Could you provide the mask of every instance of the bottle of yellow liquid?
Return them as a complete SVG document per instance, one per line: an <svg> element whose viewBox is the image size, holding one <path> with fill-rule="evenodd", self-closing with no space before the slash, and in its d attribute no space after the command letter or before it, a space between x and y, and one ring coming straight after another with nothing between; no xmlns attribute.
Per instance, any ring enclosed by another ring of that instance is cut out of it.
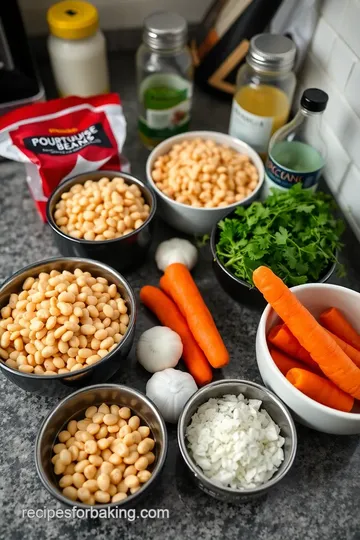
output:
<svg viewBox="0 0 360 540"><path fill-rule="evenodd" d="M296 49L292 40L284 36L273 34L260 34L251 39L249 51L245 64L240 68L237 79L237 88L233 100L229 130L229 134L246 142L251 146L265 159L271 135L287 122L296 83L295 75L292 71L295 59Z"/></svg>

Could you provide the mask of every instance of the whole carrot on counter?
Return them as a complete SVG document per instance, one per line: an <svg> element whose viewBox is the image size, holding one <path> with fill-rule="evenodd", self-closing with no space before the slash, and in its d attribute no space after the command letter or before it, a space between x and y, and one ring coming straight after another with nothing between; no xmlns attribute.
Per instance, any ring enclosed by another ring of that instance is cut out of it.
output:
<svg viewBox="0 0 360 540"><path fill-rule="evenodd" d="M283 375L285 376L290 369L294 368L298 368L302 369L305 368L304 364L292 358L280 351L272 347L269 347L269 351L272 358L274 362Z"/></svg>
<svg viewBox="0 0 360 540"><path fill-rule="evenodd" d="M311 357L309 353L304 349L290 331L285 324L280 324L273 327L268 334L267 338L270 343L288 355L302 362L308 366L314 371L320 372L318 365Z"/></svg>
<svg viewBox="0 0 360 540"><path fill-rule="evenodd" d="M185 265L179 263L175 263L168 266L165 271L164 277L161 281L161 287L166 282L166 290L170 292L171 297L184 315L192 334L211 365L215 368L220 368L229 363L229 354L226 348L210 312L207 307L188 269Z"/></svg>
<svg viewBox="0 0 360 540"><path fill-rule="evenodd" d="M357 349L360 350L360 336L351 325L340 311L336 307L331 307L323 312L320 316L320 321L323 326L328 330L337 336Z"/></svg>
<svg viewBox="0 0 360 540"><path fill-rule="evenodd" d="M311 355L325 375L337 385L340 389L356 398L360 399L360 370L344 352L334 340L288 288L268 267L260 266L253 273L253 280L256 286L260 291L299 342Z"/></svg>
<svg viewBox="0 0 360 540"><path fill-rule="evenodd" d="M203 385L209 383L212 379L212 370L203 352L198 345L193 337L185 320L172 300L165 295L160 289L152 286L143 286L140 292L140 298L144 305L154 313L162 324L170 328L180 336L183 344L183 352L182 356L185 364L189 372L194 378L198 385Z"/></svg>
<svg viewBox="0 0 360 540"><path fill-rule="evenodd" d="M350 412L354 403L354 398L341 390L332 382L318 375L304 369L294 368L289 370L286 376L290 383L303 393L312 399L326 406L345 412Z"/></svg>

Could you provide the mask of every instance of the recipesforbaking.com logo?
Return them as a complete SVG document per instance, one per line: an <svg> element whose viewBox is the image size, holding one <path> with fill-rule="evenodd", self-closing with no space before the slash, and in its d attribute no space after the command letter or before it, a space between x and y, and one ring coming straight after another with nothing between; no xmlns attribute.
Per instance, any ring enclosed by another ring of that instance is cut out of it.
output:
<svg viewBox="0 0 360 540"><path fill-rule="evenodd" d="M74 506L75 507L65 509L59 508L49 508L45 507L36 509L22 509L22 518L37 519L51 521L54 519L90 519L98 518L109 519L113 518L118 519L123 519L129 521L134 521L138 519L170 519L170 513L168 509L159 508L155 509L142 509L138 511L133 508L121 508L117 507L97 508L94 506L87 508L81 508Z"/></svg>

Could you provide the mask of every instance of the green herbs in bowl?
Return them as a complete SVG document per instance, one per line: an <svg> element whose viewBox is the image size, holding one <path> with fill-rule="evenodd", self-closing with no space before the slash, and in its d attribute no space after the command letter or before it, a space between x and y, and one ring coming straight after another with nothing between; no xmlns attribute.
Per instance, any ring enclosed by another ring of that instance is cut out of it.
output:
<svg viewBox="0 0 360 540"><path fill-rule="evenodd" d="M344 228L344 222L335 218L332 211L336 208L332 197L326 194L302 189L299 184L286 191L274 190L264 203L255 202L246 208L241 206L237 207L231 216L220 221L218 225L220 231L216 248L217 257L230 273L252 285L252 273L258 266L265 265L269 267L290 286L318 281L337 260L337 253L342 246L340 238ZM340 274L344 270L339 266Z"/></svg>

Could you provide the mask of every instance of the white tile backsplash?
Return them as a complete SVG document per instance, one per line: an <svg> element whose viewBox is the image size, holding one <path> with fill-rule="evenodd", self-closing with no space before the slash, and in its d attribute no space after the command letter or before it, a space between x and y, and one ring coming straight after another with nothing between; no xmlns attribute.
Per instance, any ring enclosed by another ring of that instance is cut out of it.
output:
<svg viewBox="0 0 360 540"><path fill-rule="evenodd" d="M346 8L349 1L354 1L352 0L323 0L321 4L321 8L322 16L331 27L336 30L340 28L344 14Z"/></svg>
<svg viewBox="0 0 360 540"><path fill-rule="evenodd" d="M332 47L328 62L325 68L329 76L340 90L344 90L351 74L354 66L357 62L357 58L356 56L340 37L337 37Z"/></svg>
<svg viewBox="0 0 360 540"><path fill-rule="evenodd" d="M335 32L327 23L324 19L320 19L315 31L312 41L311 46L311 52L321 67L326 67L329 60L331 52L337 36Z"/></svg>
<svg viewBox="0 0 360 540"><path fill-rule="evenodd" d="M346 6L346 8L344 11L339 28L339 33L344 40L355 53L360 58L360 34L359 30L360 16L360 0L350 0ZM339 0L338 4L342 4L341 0Z"/></svg>
<svg viewBox="0 0 360 540"><path fill-rule="evenodd" d="M324 174L330 188L333 192L360 242L360 30L360 0L323 0L318 23L302 71L298 76L299 80L296 96L300 95L299 90L314 86L321 88L329 94L329 102L323 118L321 133L326 143L328 156L324 170ZM317 135L309 133L309 142Z"/></svg>
<svg viewBox="0 0 360 540"><path fill-rule="evenodd" d="M352 165L349 169L345 177L341 187L338 199L342 208L355 224L356 227L360 229L360 169Z"/></svg>
<svg viewBox="0 0 360 540"><path fill-rule="evenodd" d="M360 118L360 61L358 61L352 70L346 84L345 89L345 97L348 102L352 108L357 114Z"/></svg>

